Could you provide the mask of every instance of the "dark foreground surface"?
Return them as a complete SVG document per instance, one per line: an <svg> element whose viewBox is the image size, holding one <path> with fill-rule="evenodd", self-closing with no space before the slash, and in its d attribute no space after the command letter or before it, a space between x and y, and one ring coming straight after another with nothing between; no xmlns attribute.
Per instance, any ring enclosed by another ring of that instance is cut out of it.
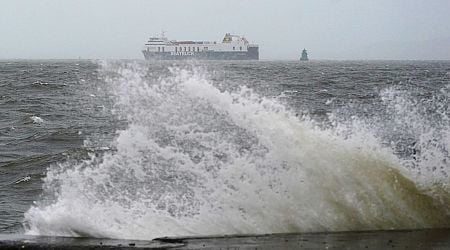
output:
<svg viewBox="0 0 450 250"><path fill-rule="evenodd" d="M218 236L198 237L186 237L160 238L148 241L105 239L83 238L59 237L31 236L6 234L0 235L0 249L114 249L450 249L450 229L428 229L426 230L382 231L354 232L319 233L287 234L253 235Z"/></svg>

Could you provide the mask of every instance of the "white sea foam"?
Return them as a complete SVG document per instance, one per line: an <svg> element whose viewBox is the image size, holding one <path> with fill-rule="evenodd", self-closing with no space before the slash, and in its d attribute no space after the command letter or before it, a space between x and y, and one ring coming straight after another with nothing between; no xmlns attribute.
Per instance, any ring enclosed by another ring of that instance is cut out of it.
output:
<svg viewBox="0 0 450 250"><path fill-rule="evenodd" d="M30 119L35 123L43 123L44 121L41 117L37 116L31 116Z"/></svg>
<svg viewBox="0 0 450 250"><path fill-rule="evenodd" d="M384 90L381 94L382 101L386 103L388 107L388 111L393 119L390 121L394 126L386 122L383 124L387 124L400 134L409 135L413 142L406 150L415 151L412 158L402 160L402 165L407 167L414 173L416 178L424 185L433 185L433 183L450 185L450 116L448 103L450 102L450 84L440 90L442 95L416 100L407 91L390 88Z"/></svg>
<svg viewBox="0 0 450 250"><path fill-rule="evenodd" d="M275 100L262 97L245 87L236 92L224 92L215 87L199 69L171 69L170 76L152 80L144 77L145 69L135 64L120 65L104 63L102 70L115 95L118 113L127 119L129 127L120 131L112 146L115 150L75 165L64 163L48 169L44 187L46 198L35 205L25 215L25 226L27 234L84 236L147 239L163 236L252 233L271 233L312 231L360 230L449 226L449 208L448 189L440 187L432 189L418 188L412 175L390 148L384 147L377 136L355 119L351 125L340 125L336 119L333 129L321 129L308 119L301 119Z"/></svg>
<svg viewBox="0 0 450 250"><path fill-rule="evenodd" d="M23 177L14 182L16 184L22 183L23 182L27 182L31 180L31 177L30 176L27 176Z"/></svg>
<svg viewBox="0 0 450 250"><path fill-rule="evenodd" d="M50 83L47 82L37 81L32 84L44 85L48 85Z"/></svg>

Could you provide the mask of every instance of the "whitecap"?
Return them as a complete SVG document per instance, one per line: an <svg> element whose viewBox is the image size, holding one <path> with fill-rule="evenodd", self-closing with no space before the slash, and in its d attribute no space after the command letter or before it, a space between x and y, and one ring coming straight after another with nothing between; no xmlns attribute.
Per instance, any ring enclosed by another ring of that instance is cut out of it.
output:
<svg viewBox="0 0 450 250"><path fill-rule="evenodd" d="M27 182L31 180L31 177L30 176L27 176L23 177L14 182L16 184L22 183L23 182Z"/></svg>
<svg viewBox="0 0 450 250"><path fill-rule="evenodd" d="M36 81L32 84L44 85L48 85L49 83L48 82Z"/></svg>
<svg viewBox="0 0 450 250"><path fill-rule="evenodd" d="M32 123L43 123L44 121L41 117L37 116L33 116L29 118L34 122Z"/></svg>

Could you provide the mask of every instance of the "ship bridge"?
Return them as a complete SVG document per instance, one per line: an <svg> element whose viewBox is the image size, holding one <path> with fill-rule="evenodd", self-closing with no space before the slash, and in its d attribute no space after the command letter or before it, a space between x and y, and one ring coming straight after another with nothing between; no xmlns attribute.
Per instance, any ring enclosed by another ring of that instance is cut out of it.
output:
<svg viewBox="0 0 450 250"><path fill-rule="evenodd" d="M248 44L248 41L243 37L242 37L235 35L231 35L230 33L226 33L224 38L223 39L222 43L241 43Z"/></svg>
<svg viewBox="0 0 450 250"><path fill-rule="evenodd" d="M148 41L145 45L169 45L170 43L168 39L164 37L150 37Z"/></svg>

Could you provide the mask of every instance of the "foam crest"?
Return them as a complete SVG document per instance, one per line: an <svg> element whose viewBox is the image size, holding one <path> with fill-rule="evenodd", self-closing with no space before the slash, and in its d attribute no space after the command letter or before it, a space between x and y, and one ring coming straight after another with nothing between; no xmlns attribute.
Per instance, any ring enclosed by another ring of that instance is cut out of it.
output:
<svg viewBox="0 0 450 250"><path fill-rule="evenodd" d="M408 135L412 142L403 150L411 153L409 158L403 159L403 165L415 171L417 178L421 178L423 182L446 183L450 183L450 119L448 111L448 104L450 101L450 84L445 87L441 88L440 93L429 98L424 98L418 99L414 98L406 91L393 88L387 89L381 93L382 99L388 107L388 113L392 114L392 121L395 125L395 130Z"/></svg>
<svg viewBox="0 0 450 250"><path fill-rule="evenodd" d="M44 121L41 117L37 116L31 116L30 118L33 122L34 123L43 123Z"/></svg>
<svg viewBox="0 0 450 250"><path fill-rule="evenodd" d="M423 191L406 175L400 159L368 132L347 136L337 133L337 125L332 129L321 129L308 119L299 118L275 100L261 97L248 88L243 87L234 92L221 91L209 80L206 73L199 67L171 68L163 73L153 75L142 65L104 62L101 70L107 84L111 87L116 103L115 112L129 123L126 129L118 131L112 146L113 150L77 164L62 163L49 169L45 181L45 197L25 214L25 227L28 234L84 236L145 239L164 236L321 231L435 227L449 225L448 201L436 199L432 193ZM374 140L365 140L369 135Z"/></svg>

